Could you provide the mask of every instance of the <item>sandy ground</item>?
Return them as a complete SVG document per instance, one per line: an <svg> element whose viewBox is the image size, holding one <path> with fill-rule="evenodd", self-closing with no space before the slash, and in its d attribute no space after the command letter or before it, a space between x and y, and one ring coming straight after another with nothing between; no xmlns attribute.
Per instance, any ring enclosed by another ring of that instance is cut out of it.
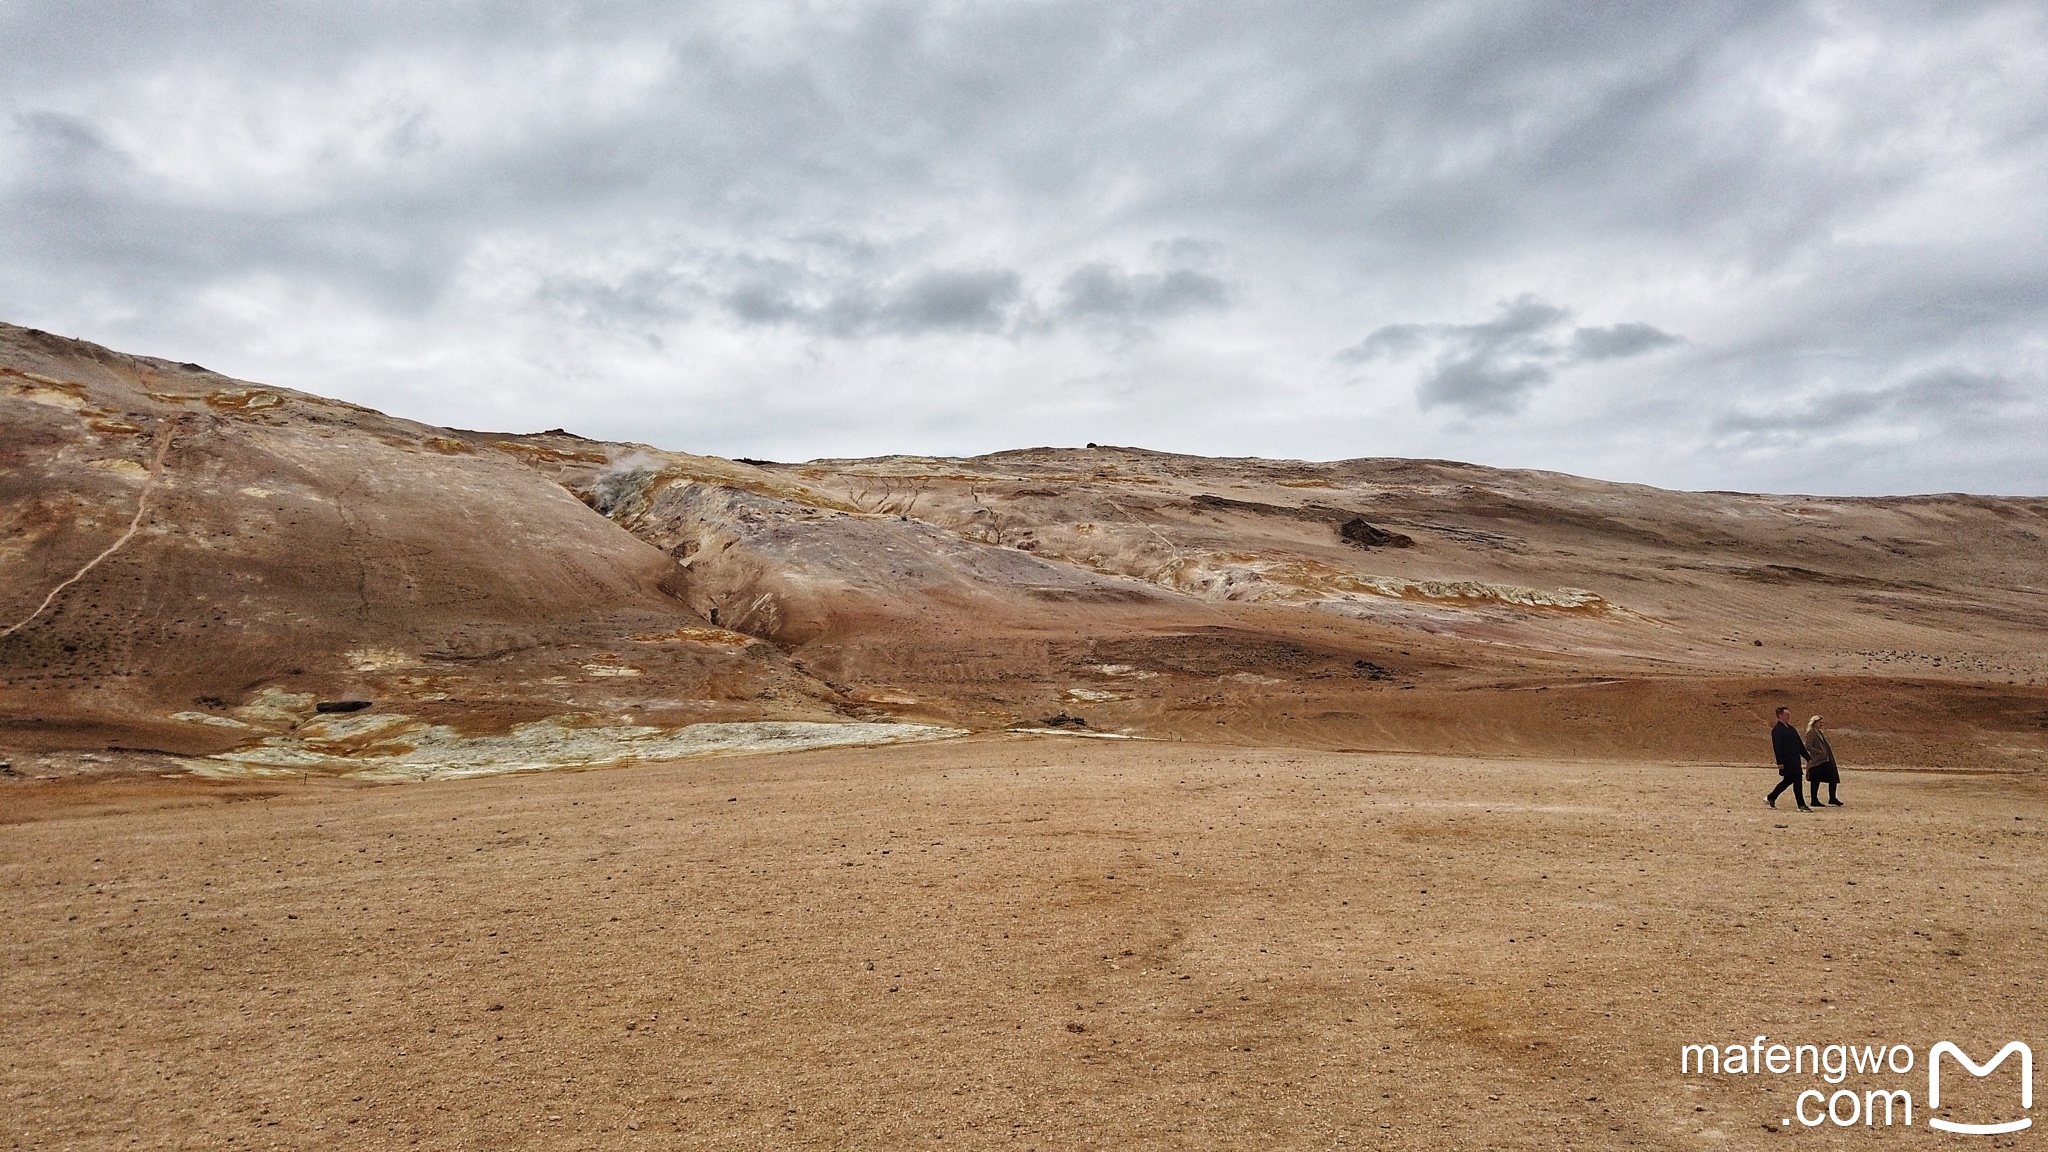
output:
<svg viewBox="0 0 2048 1152"><path fill-rule="evenodd" d="M1925 1139L1924 1069L1898 1079L1922 1110L1911 1134L1778 1126L1809 1077L1679 1075L1685 1042L1961 1043L1980 1058L2013 1037L2045 1050L2041 894L2048 803L2036 775L1849 771L1842 808L1809 815L1764 808L1765 768L1438 758L992 735L943 745L805 753L415 785L0 779L0 1148L379 1148L1762 1147ZM2000 1108L1955 1085L1943 1103Z"/></svg>

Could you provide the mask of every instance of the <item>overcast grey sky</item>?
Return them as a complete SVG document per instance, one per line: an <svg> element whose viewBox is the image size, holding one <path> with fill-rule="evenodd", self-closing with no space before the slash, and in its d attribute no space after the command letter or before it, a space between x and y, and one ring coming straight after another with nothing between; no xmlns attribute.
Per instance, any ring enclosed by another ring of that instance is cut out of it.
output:
<svg viewBox="0 0 2048 1152"><path fill-rule="evenodd" d="M0 318L337 397L434 423L511 430L555 428L697 452L790 459L903 452L949 454L1096 441L1216 455L1448 457L1676 486L1823 492L2048 492L2048 5L1939 3L905 3L81 4L0 4Z"/></svg>

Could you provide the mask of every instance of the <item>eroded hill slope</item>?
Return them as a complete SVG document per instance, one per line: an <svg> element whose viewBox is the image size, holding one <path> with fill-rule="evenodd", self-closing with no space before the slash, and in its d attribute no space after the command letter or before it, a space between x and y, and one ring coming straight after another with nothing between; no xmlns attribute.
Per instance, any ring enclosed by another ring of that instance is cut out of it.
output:
<svg viewBox="0 0 2048 1152"><path fill-rule="evenodd" d="M1829 714L1858 762L2040 768L2048 756L2048 500L1944 496L1853 500L1664 490L1438 461L1222 461L1119 448L1033 449L970 459L892 458L783 464L722 460L554 433L516 435L431 428L353 406L17 328L0 329L0 750L140 748L211 757L224 770L423 774L656 758L705 749L932 736L959 729L1040 728L1080 734L1419 751L1754 761L1771 704Z"/></svg>
<svg viewBox="0 0 2048 1152"><path fill-rule="evenodd" d="M774 642L857 695L970 723L1025 723L1060 711L1117 732L1386 748L1752 759L1756 717L1781 698L1800 710L1837 711L1867 756L1893 761L2040 763L2048 752L2048 501L1955 495L1878 499L1690 493L1437 461L1364 460L1329 463L1202 459L1120 448L1038 449L963 460L918 458L749 464L548 435L522 438L526 460L683 565L682 594L698 612Z"/></svg>
<svg viewBox="0 0 2048 1152"><path fill-rule="evenodd" d="M217 752L291 734L310 763L400 737L417 745L422 724L459 732L499 732L552 717L567 725L674 725L707 720L843 720L844 703L768 645L708 624L666 590L677 565L506 454L352 405L227 379L197 367L117 354L89 345L8 326L0 330L0 738L15 746L100 748L109 745L184 753Z"/></svg>

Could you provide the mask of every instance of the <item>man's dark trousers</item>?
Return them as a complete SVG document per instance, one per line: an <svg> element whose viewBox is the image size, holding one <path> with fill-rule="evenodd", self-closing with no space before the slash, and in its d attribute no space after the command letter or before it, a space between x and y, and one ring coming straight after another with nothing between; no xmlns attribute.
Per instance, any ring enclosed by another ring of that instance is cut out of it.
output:
<svg viewBox="0 0 2048 1152"><path fill-rule="evenodd" d="M1796 800L1801 801L1801 806L1804 806L1800 790L1802 775L1799 767L1786 768L1781 766L1781 781L1769 794L1767 800L1772 803L1787 789L1791 790Z"/></svg>
<svg viewBox="0 0 2048 1152"><path fill-rule="evenodd" d="M1781 771L1781 781L1766 799L1774 804L1777 797L1789 788L1802 808L1806 806L1801 788L1801 764L1807 757L1803 739L1791 724L1781 720L1773 726L1772 737L1774 756Z"/></svg>

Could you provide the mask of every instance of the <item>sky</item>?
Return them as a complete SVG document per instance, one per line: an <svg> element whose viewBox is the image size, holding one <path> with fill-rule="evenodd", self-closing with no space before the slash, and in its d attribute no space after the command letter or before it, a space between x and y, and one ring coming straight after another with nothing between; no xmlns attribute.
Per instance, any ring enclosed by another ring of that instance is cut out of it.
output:
<svg viewBox="0 0 2048 1152"><path fill-rule="evenodd" d="M0 4L0 319L467 429L568 431L684 451L783 460L899 453L949 455L1096 442L1220 456L1448 458L1676 487L1819 493L2048 493L2048 6L2030 3L1158 2L518 3L14 3Z"/></svg>

